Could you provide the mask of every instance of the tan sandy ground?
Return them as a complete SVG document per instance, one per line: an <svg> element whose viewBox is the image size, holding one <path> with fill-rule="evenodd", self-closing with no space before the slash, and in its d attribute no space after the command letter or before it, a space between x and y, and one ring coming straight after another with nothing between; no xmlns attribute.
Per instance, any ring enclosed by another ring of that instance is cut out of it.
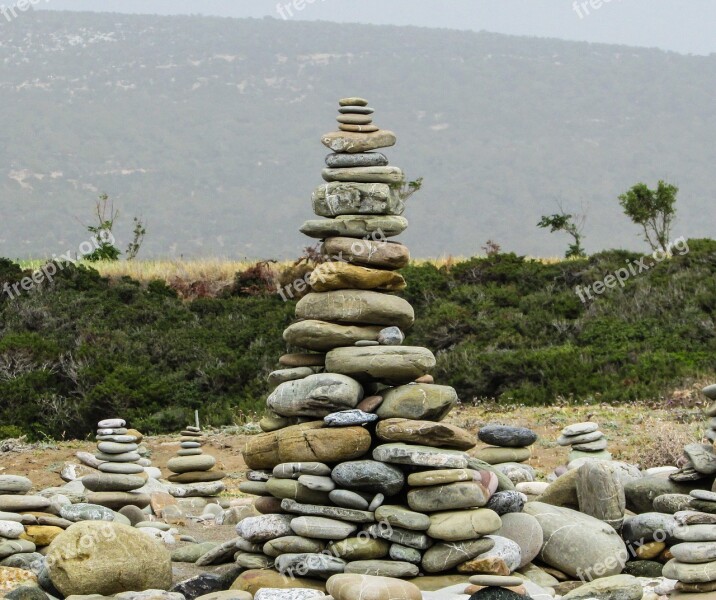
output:
<svg viewBox="0 0 716 600"><path fill-rule="evenodd" d="M684 444L701 438L706 420L699 406L658 408L643 403L624 406L555 406L538 408L487 406L457 406L446 421L475 433L482 426L490 422L531 427L541 437L533 447L533 455L529 462L543 478L559 465L564 464L568 451L554 443L564 425L594 419L609 438L609 448L616 460L639 462L643 467L674 462ZM0 448L15 447L9 451L0 451L0 473L29 476L37 489L64 484L58 473L66 461L73 461L77 450L93 451L95 446L91 440L25 445L0 441ZM226 497L242 497L237 487L244 478L246 467L240 452L247 434L221 430L212 434L203 450L217 458L217 467L228 473ZM199 542L211 541L222 542L236 536L232 526L217 526L212 523L187 520L186 525L179 527L180 532L191 535ZM144 439L152 452L151 461L168 475L165 465L178 449L178 436L157 436ZM230 566L199 568L191 564L173 563L174 581L178 582L203 572L223 572ZM178 543L177 548L186 544Z"/></svg>

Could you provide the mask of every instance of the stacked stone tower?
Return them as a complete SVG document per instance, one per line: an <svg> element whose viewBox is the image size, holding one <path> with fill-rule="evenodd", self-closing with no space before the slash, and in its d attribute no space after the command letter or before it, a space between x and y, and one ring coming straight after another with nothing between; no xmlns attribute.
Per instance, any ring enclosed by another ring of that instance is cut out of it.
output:
<svg viewBox="0 0 716 600"><path fill-rule="evenodd" d="M464 453L477 444L474 435L442 421L458 400L454 388L435 384L429 373L436 359L427 348L404 346L404 333L414 324L414 309L397 294L407 285L397 270L409 263L409 249L392 239L408 228L404 213L403 172L377 150L395 145L396 135L372 125L372 110L361 97L340 100L339 131L324 135L321 141L332 150L322 176L326 182L313 193L313 209L320 219L307 221L300 231L321 241L325 261L309 276L310 292L296 304L296 320L283 334L292 352L279 359L284 368L269 375L273 390L267 401L269 412L261 424L264 433L249 439L243 455L250 470L241 490L260 496L254 506L264 515L243 520L237 527L240 538L238 564L273 566L284 574L322 578L341 572L400 577L457 569L467 573L482 572L482 554L491 550L496 542L487 536L502 527L499 514L484 507L501 484L512 487L494 468ZM520 564L519 548L513 548L505 568L509 572Z"/></svg>

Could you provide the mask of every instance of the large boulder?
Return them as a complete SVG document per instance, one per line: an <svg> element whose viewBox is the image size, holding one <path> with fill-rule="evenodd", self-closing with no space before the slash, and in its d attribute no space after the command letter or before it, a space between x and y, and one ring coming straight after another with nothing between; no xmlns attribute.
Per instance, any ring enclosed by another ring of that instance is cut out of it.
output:
<svg viewBox="0 0 716 600"><path fill-rule="evenodd" d="M142 591L150 589L169 589L172 584L171 556L163 544L138 530L122 524L108 522L88 521L74 524L54 539L48 550L46 562L49 576L53 584L64 596L98 594L107 596L128 591Z"/></svg>
<svg viewBox="0 0 716 600"><path fill-rule="evenodd" d="M610 526L595 518L567 508L559 507L539 502L530 502L525 505L524 512L535 517L542 528L544 540L539 556L543 562L573 577L585 579L589 579L620 574L627 560L628 554L626 547L618 533Z"/></svg>
<svg viewBox="0 0 716 600"><path fill-rule="evenodd" d="M329 292L310 293L303 297L296 305L296 317L300 319L310 319L341 323L398 326L402 329L410 328L413 324L415 318L412 306L405 300L399 297L372 291L362 290L342 290Z"/></svg>
<svg viewBox="0 0 716 600"><path fill-rule="evenodd" d="M324 417L331 413L354 408L363 397L363 388L358 382L344 375L332 373L322 373L308 376L302 379L286 382L279 385L268 398L267 403L268 407L279 415L286 417Z"/></svg>

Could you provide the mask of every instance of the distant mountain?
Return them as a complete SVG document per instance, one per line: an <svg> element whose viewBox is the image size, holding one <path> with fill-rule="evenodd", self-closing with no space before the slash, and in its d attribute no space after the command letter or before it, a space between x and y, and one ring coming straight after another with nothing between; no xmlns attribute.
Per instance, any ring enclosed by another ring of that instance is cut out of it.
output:
<svg viewBox="0 0 716 600"><path fill-rule="evenodd" d="M397 132L399 143L388 155L412 177L425 176L425 189L411 199L407 215L413 224L404 238L416 256L474 255L489 238L518 253L549 255L562 253L568 240L535 228L542 214L553 213L557 200L574 212L587 205L587 248L642 247L637 230L621 213L616 197L635 182L666 178L682 187L675 236L713 237L716 140L716 56L694 57L654 50L432 29L193 17L158 17L44 12L24 13L10 23L0 23L0 103L4 116L0 133L0 257L44 257L74 249L87 237L81 223L90 221L95 196L106 190L122 212L121 241L125 245L133 214L145 217L149 230L143 256L295 257L308 242L297 231L303 220L312 217L310 194L319 183L325 153L319 135L335 128L336 99L347 94L367 96L376 110L376 123Z"/></svg>

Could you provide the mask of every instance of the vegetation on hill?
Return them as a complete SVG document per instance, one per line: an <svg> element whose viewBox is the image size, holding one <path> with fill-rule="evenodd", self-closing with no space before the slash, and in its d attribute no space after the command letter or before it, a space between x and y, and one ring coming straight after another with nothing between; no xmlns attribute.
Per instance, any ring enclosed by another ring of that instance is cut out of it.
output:
<svg viewBox="0 0 716 600"><path fill-rule="evenodd" d="M712 236L711 223L702 217L713 208L716 121L713 117L716 56L684 56L657 50L440 29L360 25L273 19L231 19L38 11L2 24L0 103L7 115L0 134L0 216L13 226L0 229L0 255L15 258L48 257L78 248L77 220L89 214L98 193L108 192L124 216L114 232L121 251L133 240L132 216L141 217L150 233L139 257L291 257L304 241L296 226L310 216L310 194L322 181L320 173L327 150L319 142L320 135L336 127L336 100L347 94L365 96L374 105L376 124L396 131L399 143L386 154L411 177L427 176L419 197L408 202L411 225L403 238L415 256L474 255L489 238L508 251L544 255L564 254L564 236L548 236L533 226L560 201L568 215L587 209L584 237L588 253L610 247L639 248L640 232L622 217L617 197L636 181L654 182L665 175L682 190L675 235Z"/></svg>
<svg viewBox="0 0 716 600"><path fill-rule="evenodd" d="M586 402L667 401L673 390L716 375L716 240L691 240L671 257L661 261L617 249L586 258L546 263L505 253L453 263L416 263L403 270L409 284L405 297L415 305L417 322L406 343L430 346L437 355L436 381L455 386L464 403L492 400L502 403L546 404L558 401ZM125 276L111 279L86 266L66 266L53 277L12 299L0 291L0 437L25 433L33 437L85 437L101 417L121 416L148 433L174 431L185 425L193 409L200 409L204 423L218 425L240 420L265 406L265 376L277 366L277 357L286 351L281 332L293 319L293 305L276 295L276 285L306 268L305 261L273 271L262 263L245 269L215 297L208 282L203 293L181 295L164 281L140 282ZM0 290L30 273L4 259L0 263ZM598 285L626 268L634 270L619 286Z"/></svg>

